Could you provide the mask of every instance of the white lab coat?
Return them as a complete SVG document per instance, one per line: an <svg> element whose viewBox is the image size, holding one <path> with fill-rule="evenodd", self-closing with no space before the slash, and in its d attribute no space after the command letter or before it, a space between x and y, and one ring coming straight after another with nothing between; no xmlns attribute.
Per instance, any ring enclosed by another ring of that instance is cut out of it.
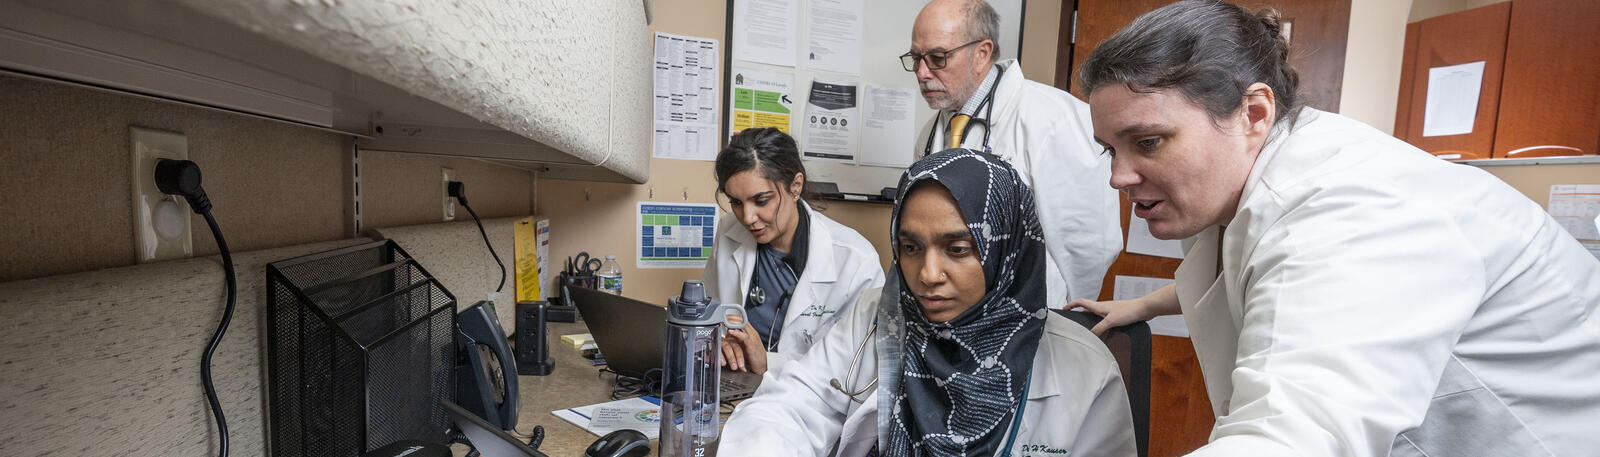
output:
<svg viewBox="0 0 1600 457"><path fill-rule="evenodd" d="M1237 213L1223 229L1213 227L1187 241L1187 256L1177 272L1177 292L1217 418L1210 443L1191 456L1290 455L1329 456L1593 456L1600 446L1600 264L1536 204L1481 169L1441 161L1386 134L1342 116L1305 109L1292 133L1272 139L1258 158L1243 191Z"/></svg>
<svg viewBox="0 0 1600 457"><path fill-rule="evenodd" d="M776 370L788 361L806 352L827 330L844 310L866 289L881 287L885 280L877 251L867 240L854 230L828 218L807 205L809 221L808 257L786 311L777 348L767 354L768 370ZM713 260L707 264L703 279L707 289L722 302L744 303L757 259L758 243L746 228L732 217L723 217L719 225Z"/></svg>
<svg viewBox="0 0 1600 457"><path fill-rule="evenodd" d="M1064 91L1026 79L1015 59L998 63L1005 69L995 87L993 118L988 121L994 129L989 140L991 152L1007 160L1018 170L1022 180L1033 188L1037 213L1044 233L1048 253L1047 268L1049 308L1058 308L1075 298L1098 299L1104 275L1123 247L1118 192L1108 186L1111 166L1101 147L1095 143L1088 105ZM941 112L920 129L914 156L921 157L926 149L937 152L948 148L947 120L952 112ZM962 146L983 151L984 127L975 120L986 115L987 110L979 110ZM932 148L927 147L932 128Z"/></svg>
<svg viewBox="0 0 1600 457"><path fill-rule="evenodd" d="M837 455L843 457L862 457L874 446L879 435L878 388L857 396L865 403L856 403L829 383L837 377L850 391L868 386L877 376L879 347L868 332L878 311L879 288L866 292L815 348L781 372L767 374L754 396L738 405L722 431L718 456L815 456ZM1080 325L1054 313L1049 313L1041 344L1035 356L1023 419L1010 455L1020 457L1063 455L1075 457L1111 456L1130 457L1137 453L1128 399L1119 368L1106 346ZM861 358L852 371L852 359L861 348ZM864 348L861 341L871 338Z"/></svg>

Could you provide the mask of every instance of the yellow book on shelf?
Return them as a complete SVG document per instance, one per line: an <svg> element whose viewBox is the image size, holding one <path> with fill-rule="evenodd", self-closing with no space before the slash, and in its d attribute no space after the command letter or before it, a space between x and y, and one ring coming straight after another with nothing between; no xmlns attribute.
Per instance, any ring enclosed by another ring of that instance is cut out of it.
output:
<svg viewBox="0 0 1600 457"><path fill-rule="evenodd" d="M540 265L538 251L538 239L535 219L531 216L518 221L514 226L514 266L515 270L514 283L517 302L529 302L542 300L543 296L540 291Z"/></svg>

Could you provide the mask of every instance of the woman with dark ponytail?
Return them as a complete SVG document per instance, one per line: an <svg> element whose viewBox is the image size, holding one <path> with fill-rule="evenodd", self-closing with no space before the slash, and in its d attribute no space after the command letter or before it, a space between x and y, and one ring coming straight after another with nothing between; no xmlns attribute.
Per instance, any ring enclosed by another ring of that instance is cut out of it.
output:
<svg viewBox="0 0 1600 457"><path fill-rule="evenodd" d="M882 286L884 277L875 248L859 233L814 211L803 198L806 175L794 139L775 128L747 129L731 138L727 147L719 153L715 165L718 192L727 198L729 216L719 223L712 261L707 264L703 280L709 291L723 302L742 303L749 321L743 330L730 330L723 347L723 363L730 368L761 374L805 353L816 339L820 338L862 291Z"/></svg>
<svg viewBox="0 0 1600 457"><path fill-rule="evenodd" d="M1329 456L1593 456L1600 447L1600 381L1600 263L1538 205L1498 179L1474 167L1451 164L1351 118L1299 106L1296 78L1276 12L1252 13L1220 1L1188 0L1146 14L1096 48L1080 70L1097 140L1113 158L1111 185L1125 193L1157 238L1185 240L1185 255L1173 285L1132 301L1074 302L1107 317L1095 331L1164 314L1184 315L1217 419L1209 442L1192 456L1290 455Z"/></svg>

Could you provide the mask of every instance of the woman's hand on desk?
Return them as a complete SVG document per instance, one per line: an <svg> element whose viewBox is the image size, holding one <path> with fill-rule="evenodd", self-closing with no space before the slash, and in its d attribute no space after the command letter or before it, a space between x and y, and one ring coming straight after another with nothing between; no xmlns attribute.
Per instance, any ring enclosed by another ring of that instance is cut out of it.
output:
<svg viewBox="0 0 1600 457"><path fill-rule="evenodd" d="M764 374L767 368L766 352L757 334L747 329L729 329L722 345L723 365L730 369L748 371L755 374Z"/></svg>

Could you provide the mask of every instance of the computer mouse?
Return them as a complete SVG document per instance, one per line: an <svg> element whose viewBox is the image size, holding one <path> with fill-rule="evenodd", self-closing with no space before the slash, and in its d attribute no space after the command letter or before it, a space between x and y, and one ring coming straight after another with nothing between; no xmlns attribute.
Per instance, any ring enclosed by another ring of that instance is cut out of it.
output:
<svg viewBox="0 0 1600 457"><path fill-rule="evenodd" d="M650 450L649 440L643 433L629 429L625 429L612 432L600 438L591 444L585 451L585 457L641 457L647 455Z"/></svg>

